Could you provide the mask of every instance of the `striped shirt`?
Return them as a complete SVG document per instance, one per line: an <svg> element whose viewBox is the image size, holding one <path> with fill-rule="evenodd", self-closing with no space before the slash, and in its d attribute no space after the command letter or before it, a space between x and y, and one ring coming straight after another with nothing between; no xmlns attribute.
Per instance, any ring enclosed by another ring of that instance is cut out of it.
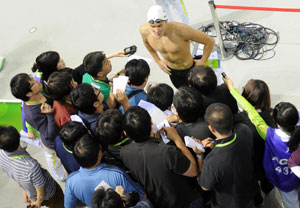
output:
<svg viewBox="0 0 300 208"><path fill-rule="evenodd" d="M56 190L56 183L50 175L47 170L43 169L37 161L30 156L26 150L26 148L22 148L13 152L7 152L0 149L0 169L4 172L11 178L17 182L21 188L25 190L28 196L31 201L36 201L37 194L36 192L36 188L44 187L44 200L47 200L53 196Z"/></svg>

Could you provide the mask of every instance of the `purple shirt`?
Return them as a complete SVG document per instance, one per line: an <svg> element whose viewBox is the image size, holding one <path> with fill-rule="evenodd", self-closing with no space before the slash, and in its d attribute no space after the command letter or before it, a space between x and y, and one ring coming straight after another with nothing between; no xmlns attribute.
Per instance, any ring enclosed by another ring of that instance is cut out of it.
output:
<svg viewBox="0 0 300 208"><path fill-rule="evenodd" d="M300 186L300 181L298 177L294 174L288 166L288 160L291 155L288 148L287 143L289 140L289 136L287 135L279 129L275 129L270 127L267 130L265 150L264 161L264 167L266 175L270 182L283 191L289 192L296 188Z"/></svg>
<svg viewBox="0 0 300 208"><path fill-rule="evenodd" d="M25 102L23 108L24 106L25 119L29 125L30 124L35 130L39 131L42 143L47 147L51 149L54 149L54 143L55 139L58 134L58 129L54 121L54 117L53 114L45 114L41 112L40 107L41 109L41 104L33 105L26 105Z"/></svg>

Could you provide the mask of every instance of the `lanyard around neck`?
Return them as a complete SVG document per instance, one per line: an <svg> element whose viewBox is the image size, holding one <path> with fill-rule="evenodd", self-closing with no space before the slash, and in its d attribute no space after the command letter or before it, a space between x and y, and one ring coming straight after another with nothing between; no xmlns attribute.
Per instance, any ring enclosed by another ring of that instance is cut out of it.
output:
<svg viewBox="0 0 300 208"><path fill-rule="evenodd" d="M92 81L103 84L110 86L107 82L106 78L105 80L100 80L96 79L91 76Z"/></svg>
<svg viewBox="0 0 300 208"><path fill-rule="evenodd" d="M65 100L65 103L71 104L72 106L72 104L71 100Z"/></svg>
<svg viewBox="0 0 300 208"><path fill-rule="evenodd" d="M45 104L45 102L35 101L25 101L28 103L33 105L40 104Z"/></svg>
<svg viewBox="0 0 300 208"><path fill-rule="evenodd" d="M73 154L73 152L65 147L64 143L63 146L63 148L69 153Z"/></svg>
<svg viewBox="0 0 300 208"><path fill-rule="evenodd" d="M125 138L125 139L118 143L113 145L113 146L117 147L115 146L120 146L121 145L127 141L129 140L129 138Z"/></svg>
<svg viewBox="0 0 300 208"><path fill-rule="evenodd" d="M227 146L234 142L235 141L237 136L235 132L234 138L231 140L225 143L219 144L218 144L214 147L222 147Z"/></svg>
<svg viewBox="0 0 300 208"><path fill-rule="evenodd" d="M19 156L15 156L9 157L13 159L18 159L28 157L28 155L17 155Z"/></svg>

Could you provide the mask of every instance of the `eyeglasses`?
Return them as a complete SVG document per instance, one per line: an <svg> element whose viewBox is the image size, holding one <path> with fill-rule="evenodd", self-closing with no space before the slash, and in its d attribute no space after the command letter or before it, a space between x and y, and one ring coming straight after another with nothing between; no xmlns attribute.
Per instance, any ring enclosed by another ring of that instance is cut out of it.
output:
<svg viewBox="0 0 300 208"><path fill-rule="evenodd" d="M96 95L97 98L101 93L100 89L99 89L95 87L93 87L95 95Z"/></svg>
<svg viewBox="0 0 300 208"><path fill-rule="evenodd" d="M153 24L158 23L160 23L166 20L158 19L154 19L156 20L149 20L148 23Z"/></svg>
<svg viewBox="0 0 300 208"><path fill-rule="evenodd" d="M32 77L34 76L30 75L29 74L30 86L30 90L37 82L37 80Z"/></svg>
<svg viewBox="0 0 300 208"><path fill-rule="evenodd" d="M102 91L98 90L97 97L102 93L100 92Z"/></svg>

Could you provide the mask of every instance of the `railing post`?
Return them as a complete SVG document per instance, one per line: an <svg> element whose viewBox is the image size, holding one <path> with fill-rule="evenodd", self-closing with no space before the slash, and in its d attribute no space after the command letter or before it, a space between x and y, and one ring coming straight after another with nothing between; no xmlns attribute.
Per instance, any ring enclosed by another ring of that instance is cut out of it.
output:
<svg viewBox="0 0 300 208"><path fill-rule="evenodd" d="M226 51L223 41L219 24L219 20L216 11L216 7L213 0L210 0L208 3L211 11L213 22L215 29L217 37L219 41L219 44L215 46L215 50L217 51L219 56L221 60L226 60L230 59L233 55L233 52L229 51Z"/></svg>

